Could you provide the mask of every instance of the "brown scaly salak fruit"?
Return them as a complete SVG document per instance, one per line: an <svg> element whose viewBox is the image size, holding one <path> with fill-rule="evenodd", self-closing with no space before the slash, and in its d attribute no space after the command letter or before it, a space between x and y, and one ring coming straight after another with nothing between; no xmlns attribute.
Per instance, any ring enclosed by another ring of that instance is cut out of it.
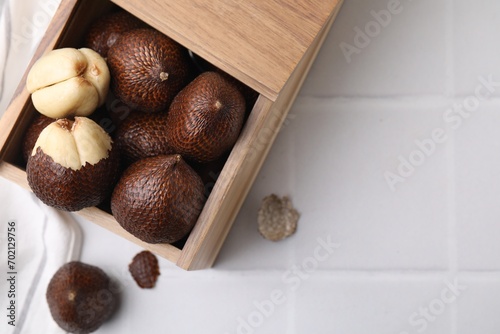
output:
<svg viewBox="0 0 500 334"><path fill-rule="evenodd" d="M259 94L254 90L233 77L197 55L191 52L191 57L193 61L201 72L212 71L216 72L220 74L227 80L231 83L241 92L244 97L246 102L247 114L250 113L257 99Z"/></svg>
<svg viewBox="0 0 500 334"><path fill-rule="evenodd" d="M64 211L77 211L87 207L98 205L109 196L117 178L119 163L118 151L113 147L111 138L102 128L90 119L83 117L75 117L75 121L64 119L57 120L45 128L41 133L28 160L26 172L29 184L36 196L43 202L48 205Z"/></svg>
<svg viewBox="0 0 500 334"><path fill-rule="evenodd" d="M147 24L125 11L121 9L120 11L107 14L93 23L85 39L85 46L99 53L102 57L106 58L110 47L116 42L123 33L136 29L147 27Z"/></svg>
<svg viewBox="0 0 500 334"><path fill-rule="evenodd" d="M127 117L119 126L115 135L115 142L120 152L122 159L127 166L134 162L147 157L152 157L160 155L166 155L175 153L168 143L166 136L166 118L164 114L148 114L137 112Z"/></svg>
<svg viewBox="0 0 500 334"><path fill-rule="evenodd" d="M51 314L56 323L64 330L73 333L85 334L96 331L112 314L117 304L117 298L112 292L109 277L100 268L79 262L75 261L63 265L54 275L49 283L46 293L46 297Z"/></svg>
<svg viewBox="0 0 500 334"><path fill-rule="evenodd" d="M108 64L110 68L112 79L112 90L117 97L133 108L145 112L153 113L166 110L177 93L186 85L190 78L190 64L187 54L187 50L163 34L153 29L137 29L125 33L110 49L108 53Z"/></svg>
<svg viewBox="0 0 500 334"><path fill-rule="evenodd" d="M180 155L160 156L142 159L131 165L123 174L115 188L111 200L111 206L112 214L121 226L131 234L148 243L172 243L179 240L189 233L195 224L202 209L205 201L204 186L200 178L189 165L185 163Z"/></svg>
<svg viewBox="0 0 500 334"><path fill-rule="evenodd" d="M50 124L56 120L40 114L34 120L30 125L27 130L24 137L23 141L23 145L22 152L24 161L27 162L29 157L33 150L35 144L42 130Z"/></svg>
<svg viewBox="0 0 500 334"><path fill-rule="evenodd" d="M232 148L239 136L245 118L245 101L241 93L229 82L216 72L205 72L200 75L176 96L169 109L167 116L167 141L174 151L186 158L201 163L213 161Z"/></svg>
<svg viewBox="0 0 500 334"><path fill-rule="evenodd" d="M105 106L106 106L107 113L110 119L114 125L118 126L122 123L132 114L136 112L135 110L125 103L119 99L110 91L108 94Z"/></svg>

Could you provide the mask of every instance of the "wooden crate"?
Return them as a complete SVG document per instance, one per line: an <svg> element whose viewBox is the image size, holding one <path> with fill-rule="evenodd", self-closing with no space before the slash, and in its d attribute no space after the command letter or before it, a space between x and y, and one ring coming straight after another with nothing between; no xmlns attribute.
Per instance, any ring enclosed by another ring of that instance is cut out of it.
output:
<svg viewBox="0 0 500 334"><path fill-rule="evenodd" d="M237 142L230 155L209 197L195 226L182 248L167 244L149 244L141 241L124 230L110 214L97 208L87 208L77 213L89 220L171 261L186 270L202 269L212 266L235 218L320 48L340 8L342 0L225 0L211 1L203 0L143 1L63 0L29 67L44 54L55 48L68 47L81 47L84 34L94 20L118 5L188 48L209 62L225 71L258 92L259 96ZM26 78L25 74L6 113L0 121L0 175L24 187L29 189L21 155L21 141L28 126L36 114L26 87Z"/></svg>

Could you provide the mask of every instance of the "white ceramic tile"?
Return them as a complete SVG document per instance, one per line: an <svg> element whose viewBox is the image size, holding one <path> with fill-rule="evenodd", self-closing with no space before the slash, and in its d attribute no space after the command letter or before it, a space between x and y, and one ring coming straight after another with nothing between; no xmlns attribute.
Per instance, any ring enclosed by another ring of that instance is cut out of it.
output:
<svg viewBox="0 0 500 334"><path fill-rule="evenodd" d="M497 32L499 28L499 21L500 3L496 1L480 0L471 5L470 1L464 0L454 0L453 36L454 50L453 54L454 64L455 90L457 94L467 95L473 93L474 89L477 84L477 80L478 76L493 75L496 80L500 82L500 60L498 56L500 49ZM495 93L496 97L500 95L500 88Z"/></svg>
<svg viewBox="0 0 500 334"><path fill-rule="evenodd" d="M242 269L286 269L293 261L293 242L289 239L277 243L264 239L259 233L257 227L257 215L261 202L264 197L274 193L281 196L287 195L293 197L295 189L294 184L295 178L293 164L293 142L294 133L288 130L289 124L295 120L293 113L286 121L284 128L279 134L260 173L259 174L253 187L245 201L223 246L220 254L215 264L215 268L235 270Z"/></svg>
<svg viewBox="0 0 500 334"><path fill-rule="evenodd" d="M292 264L301 265L323 243L341 244L321 265L323 269L358 269L362 268L389 269L397 268L448 269L448 157L446 149L449 142L437 144L435 149L405 182L395 184L393 192L385 179L386 170L396 174L402 156L408 159L418 147L415 142L428 139L436 128L447 128L441 116L446 109L445 101L430 104L386 103L369 101L361 102L329 102L302 98L292 110L292 114L274 146L267 161L241 211L216 263L216 268L233 270L244 269L288 269ZM301 214L297 234L277 244L263 239L256 230L256 215L262 197L271 193L291 196Z"/></svg>
<svg viewBox="0 0 500 334"><path fill-rule="evenodd" d="M354 42L359 34L354 29L365 30L366 25L373 30L372 24L377 22L371 12L379 12L387 9L389 4L398 1L378 0L373 1L355 0L347 0L344 5L320 53L302 90L301 95L324 96L384 96L430 94L441 94L445 92L446 80L446 37L447 1L423 0L419 1L401 0L397 10L398 14L391 14L387 25L381 29L379 34L369 38L369 44L350 57L345 57L341 47L347 44L354 46L363 46L362 41Z"/></svg>
<svg viewBox="0 0 500 334"><path fill-rule="evenodd" d="M458 308L457 317L457 334L484 333L498 333L500 329L500 319L497 314L497 311L500 307L500 301L497 297L500 293L500 281L498 276L482 277L464 279L463 284L467 289L457 303Z"/></svg>
<svg viewBox="0 0 500 334"><path fill-rule="evenodd" d="M100 329L100 333L134 333L143 331L146 323L151 333L173 331L177 333L198 333L202 329L207 333L237 333L241 326L241 333L246 333L244 327L259 333L280 333L287 325L287 315L290 305L287 286L282 282L282 271L248 273L226 272L222 268L192 272L183 271L166 260L159 258L161 274L154 289L150 290L137 287L128 271L128 265L134 255L142 249L119 237L106 233L99 233L103 229L92 223L79 219L85 233L85 246L82 253L82 261L100 267L117 283L116 288L120 295L120 307L112 318ZM272 306L266 301L275 299L276 290L283 293L276 299L280 302Z"/></svg>
<svg viewBox="0 0 500 334"><path fill-rule="evenodd" d="M437 334L450 333L453 304L442 301L441 296L443 290L448 289L445 279L438 278L428 279L420 279L409 277L371 277L360 277L350 276L338 278L332 277L312 277L304 281L296 292L295 317L295 333L304 333L326 334L335 333L364 334L411 334L418 333Z"/></svg>
<svg viewBox="0 0 500 334"><path fill-rule="evenodd" d="M497 201L500 196L500 133L497 128L500 121L500 115L497 104L489 104L478 109L456 133L455 157L456 201L458 263L461 269L476 270L500 270L500 265L497 255L500 251L500 231L499 226L500 208Z"/></svg>
<svg viewBox="0 0 500 334"><path fill-rule="evenodd" d="M121 295L122 299L121 306L112 321L103 326L100 333L135 333L144 332L144 327L150 333L163 333L170 332L190 334L203 332L227 334L240 333L281 333L287 331L287 314L290 307L289 298L278 276L269 278L258 275L243 277L238 275L230 276L220 275L216 273L200 276L195 274L179 275L178 269L172 274L167 270L162 270L162 274L157 283L157 288L150 290L141 290L133 283L123 287ZM244 289L242 283L243 279L246 283ZM277 305L273 300L280 301Z"/></svg>
<svg viewBox="0 0 500 334"><path fill-rule="evenodd" d="M447 129L442 119L445 104L438 102L425 105L415 102L389 103L373 101L357 102L320 103L304 99L293 108L297 116L289 130L296 133L294 146L296 187L294 197L297 207L302 213L298 231L294 239L297 263L310 256L318 244L318 238L330 238L341 245L335 253L321 264L324 269L444 269L448 267L448 152L449 140L436 144L420 165L415 166L413 174L406 177L405 182L395 183L393 192L385 178L386 171L397 175L401 157L409 161L421 150L416 142L429 141L435 129Z"/></svg>

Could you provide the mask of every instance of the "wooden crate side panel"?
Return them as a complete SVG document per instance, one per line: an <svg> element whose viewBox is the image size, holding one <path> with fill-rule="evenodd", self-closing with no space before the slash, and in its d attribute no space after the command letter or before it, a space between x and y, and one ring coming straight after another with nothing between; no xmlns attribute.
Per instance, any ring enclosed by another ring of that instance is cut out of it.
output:
<svg viewBox="0 0 500 334"><path fill-rule="evenodd" d="M0 175L6 179L18 185L27 190L31 191L30 187L29 187L25 171L18 167L4 161L0 161Z"/></svg>
<svg viewBox="0 0 500 334"><path fill-rule="evenodd" d="M176 263L180 256L181 250L170 244L153 244L147 243L137 238L122 228L113 216L95 207L89 208L76 212L81 216L90 221L123 238L172 262L172 263Z"/></svg>

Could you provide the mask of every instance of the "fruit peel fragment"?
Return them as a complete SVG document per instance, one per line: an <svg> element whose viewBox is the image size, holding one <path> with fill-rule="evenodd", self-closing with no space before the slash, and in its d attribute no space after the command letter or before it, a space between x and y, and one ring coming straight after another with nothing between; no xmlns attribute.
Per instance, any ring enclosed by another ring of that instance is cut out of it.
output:
<svg viewBox="0 0 500 334"><path fill-rule="evenodd" d="M258 213L258 229L260 234L266 239L273 241L278 241L286 238L294 234L297 228L297 225L300 215L297 210L293 207L291 200L287 197L280 198L273 194L272 195L265 197L262 202L261 207Z"/></svg>

